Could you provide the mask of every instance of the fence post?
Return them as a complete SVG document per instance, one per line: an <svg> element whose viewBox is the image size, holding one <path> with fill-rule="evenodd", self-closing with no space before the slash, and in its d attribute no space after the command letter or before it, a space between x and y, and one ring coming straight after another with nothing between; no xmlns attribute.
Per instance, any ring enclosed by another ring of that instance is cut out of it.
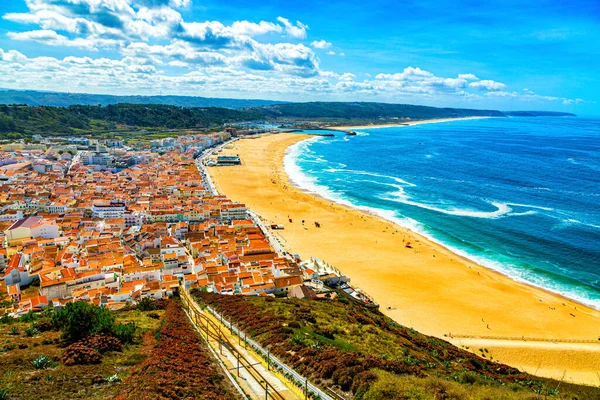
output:
<svg viewBox="0 0 600 400"><path fill-rule="evenodd" d="M240 376L240 355L238 351L237 353L237 374L239 378Z"/></svg>
<svg viewBox="0 0 600 400"><path fill-rule="evenodd" d="M221 355L223 354L222 351L222 335L221 328L219 325L219 332L218 336L219 342L219 350Z"/></svg>
<svg viewBox="0 0 600 400"><path fill-rule="evenodd" d="M306 376L305 381L305 399L308 400L308 379Z"/></svg>
<svg viewBox="0 0 600 400"><path fill-rule="evenodd" d="M270 371L270 350L267 350L267 363L268 371Z"/></svg>

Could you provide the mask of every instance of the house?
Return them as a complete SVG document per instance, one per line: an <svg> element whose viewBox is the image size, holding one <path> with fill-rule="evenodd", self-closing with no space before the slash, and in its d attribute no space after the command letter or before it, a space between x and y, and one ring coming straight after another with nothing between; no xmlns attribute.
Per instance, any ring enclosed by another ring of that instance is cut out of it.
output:
<svg viewBox="0 0 600 400"><path fill-rule="evenodd" d="M43 219L37 223L32 225L30 229L31 233L31 237L36 238L41 237L47 239L54 239L59 237L59 232L57 224L54 220L49 220Z"/></svg>
<svg viewBox="0 0 600 400"><path fill-rule="evenodd" d="M288 293L288 297L291 298L296 298L301 299L308 298L310 299L318 297L315 291L309 287L305 285L300 285L292 288Z"/></svg>
<svg viewBox="0 0 600 400"><path fill-rule="evenodd" d="M33 280L33 276L29 275L28 271L25 265L25 256L21 253L15 253L10 257L7 268L4 272L4 276L3 278L7 286L9 285L16 284L20 287L30 285Z"/></svg>
<svg viewBox="0 0 600 400"><path fill-rule="evenodd" d="M43 219L42 217L34 216L30 216L23 219L19 220L13 224L5 231L5 235L9 245L11 246L25 239L29 239L33 236L31 231L32 227L40 223Z"/></svg>

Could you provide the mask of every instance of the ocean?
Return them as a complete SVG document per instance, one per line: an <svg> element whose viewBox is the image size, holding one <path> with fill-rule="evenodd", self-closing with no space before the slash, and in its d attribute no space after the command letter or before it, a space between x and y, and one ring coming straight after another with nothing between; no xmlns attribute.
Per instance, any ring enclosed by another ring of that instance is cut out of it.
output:
<svg viewBox="0 0 600 400"><path fill-rule="evenodd" d="M465 257L520 281L547 289L600 310L600 119L565 117L516 117L468 120L386 128L360 129L355 137L336 132L334 137L315 137L289 147L284 161L286 170L293 183L305 190L343 204L366 210L411 229Z"/></svg>

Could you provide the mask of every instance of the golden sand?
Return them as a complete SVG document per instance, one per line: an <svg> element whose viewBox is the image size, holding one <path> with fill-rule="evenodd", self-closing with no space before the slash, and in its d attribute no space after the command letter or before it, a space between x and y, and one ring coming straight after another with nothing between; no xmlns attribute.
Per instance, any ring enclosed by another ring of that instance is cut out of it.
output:
<svg viewBox="0 0 600 400"><path fill-rule="evenodd" d="M404 126L408 126L424 124L436 123L453 121L468 120L478 119L493 118L503 118L501 117L475 116L470 117L454 118L444 118L421 120L406 121L402 121L397 123L379 124L362 125L348 126L335 126L329 127L329 129L338 130L365 129L382 128Z"/></svg>
<svg viewBox="0 0 600 400"><path fill-rule="evenodd" d="M293 134L277 134L241 140L223 150L223 154L239 154L244 165L232 167L211 167L209 171L219 191L234 200L244 203L269 223L283 224L286 229L277 233L288 251L299 254L302 258L316 257L329 262L351 278L353 283L371 295L381 306L381 311L402 324L427 334L438 336L477 353L479 348L487 348L492 358L538 375L595 385L600 384L600 312L540 289L523 284L457 256L445 248L393 223L361 211L333 203L295 188L290 182L283 168L283 158L289 146L310 136ZM412 243L411 249L405 247L406 240ZM314 221L321 223L321 228L315 228Z"/></svg>

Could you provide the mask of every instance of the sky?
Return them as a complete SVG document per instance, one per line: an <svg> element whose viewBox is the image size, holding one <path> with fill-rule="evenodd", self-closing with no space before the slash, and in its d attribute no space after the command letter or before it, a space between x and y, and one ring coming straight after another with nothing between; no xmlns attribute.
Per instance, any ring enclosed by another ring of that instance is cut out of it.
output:
<svg viewBox="0 0 600 400"><path fill-rule="evenodd" d="M503 110L549 110L574 112L580 115L600 115L600 0L550 1L546 0L432 1L372 0L368 1L307 0L303 1L123 0L0 0L0 88L42 90L123 95L183 95L299 101L374 101Z"/></svg>

